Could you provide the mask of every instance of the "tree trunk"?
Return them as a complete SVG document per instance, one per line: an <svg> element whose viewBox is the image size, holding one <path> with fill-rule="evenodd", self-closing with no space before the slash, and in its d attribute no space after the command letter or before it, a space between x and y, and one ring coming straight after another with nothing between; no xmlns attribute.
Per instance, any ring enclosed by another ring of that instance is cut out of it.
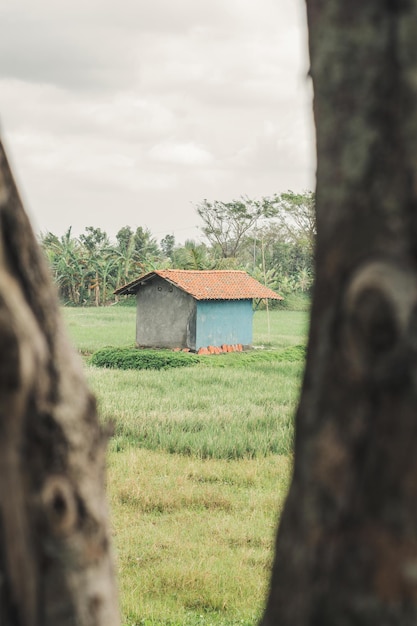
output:
<svg viewBox="0 0 417 626"><path fill-rule="evenodd" d="M100 306L100 281L98 271L96 271L95 284L94 290L95 298L95 306L98 307Z"/></svg>
<svg viewBox="0 0 417 626"><path fill-rule="evenodd" d="M22 207L3 149L0 145L0 626L116 626L119 622L104 489L105 438L98 423L94 398L86 387L80 363L68 344L61 322L56 296L43 258Z"/></svg>
<svg viewBox="0 0 417 626"><path fill-rule="evenodd" d="M306 370L297 418L293 479L278 533L270 593L263 622L264 626L416 625L417 621L417 139L417 54L416 31L417 0L307 0L318 158L316 278Z"/></svg>

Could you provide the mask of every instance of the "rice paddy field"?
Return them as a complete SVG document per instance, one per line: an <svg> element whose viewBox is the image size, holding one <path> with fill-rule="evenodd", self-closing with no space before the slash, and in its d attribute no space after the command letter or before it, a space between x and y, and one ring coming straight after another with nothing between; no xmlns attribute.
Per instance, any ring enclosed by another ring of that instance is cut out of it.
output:
<svg viewBox="0 0 417 626"><path fill-rule="evenodd" d="M267 590L276 528L290 481L292 461L293 421L304 366L303 351L295 347L305 345L308 327L308 313L304 311L274 310L254 312L254 348L251 352L204 356L192 366L161 370L122 370L93 367L89 357L97 350L106 346L129 347L134 346L135 324L135 307L117 306L104 308L62 309L74 346L82 356L88 381L97 396L101 419L112 424L113 434L109 442L108 461L108 493L118 569L122 622L123 626L254 626L261 616Z"/></svg>

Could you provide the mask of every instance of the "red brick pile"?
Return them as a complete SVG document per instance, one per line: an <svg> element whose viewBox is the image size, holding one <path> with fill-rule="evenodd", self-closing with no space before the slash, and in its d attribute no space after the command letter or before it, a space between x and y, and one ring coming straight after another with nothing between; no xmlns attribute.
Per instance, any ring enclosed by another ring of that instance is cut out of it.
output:
<svg viewBox="0 0 417 626"><path fill-rule="evenodd" d="M198 350L197 354L201 355L218 354L232 352L242 352L243 349L242 344L238 344L230 345L223 344L222 346L212 346L202 347Z"/></svg>

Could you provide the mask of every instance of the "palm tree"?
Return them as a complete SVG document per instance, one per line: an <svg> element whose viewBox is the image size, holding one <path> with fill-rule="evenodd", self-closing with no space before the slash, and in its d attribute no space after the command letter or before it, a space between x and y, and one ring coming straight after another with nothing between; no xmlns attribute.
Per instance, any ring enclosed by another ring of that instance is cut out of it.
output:
<svg viewBox="0 0 417 626"><path fill-rule="evenodd" d="M144 266L140 261L140 256L135 246L134 234L130 227L126 226L119 230L116 236L118 244L112 248L112 254L117 268L115 284L115 288L127 283L134 278L144 270Z"/></svg>
<svg viewBox="0 0 417 626"><path fill-rule="evenodd" d="M213 267L213 263L208 254L207 247L203 244L196 244L196 242L192 240L187 240L183 247L176 249L173 254L173 266L179 269L198 270L209 269Z"/></svg>
<svg viewBox="0 0 417 626"><path fill-rule="evenodd" d="M81 299L85 293L84 285L86 268L82 254L82 248L78 239L71 236L72 227L69 227L65 234L59 238L49 232L40 240L50 265L61 299L72 302L74 304L79 304Z"/></svg>

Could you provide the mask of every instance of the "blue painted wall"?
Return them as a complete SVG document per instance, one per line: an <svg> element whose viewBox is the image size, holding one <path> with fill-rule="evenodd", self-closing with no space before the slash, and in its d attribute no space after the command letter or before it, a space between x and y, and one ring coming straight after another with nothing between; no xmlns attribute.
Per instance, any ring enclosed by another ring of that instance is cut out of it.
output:
<svg viewBox="0 0 417 626"><path fill-rule="evenodd" d="M252 300L242 300L220 301L197 301L196 330L196 348L211 346L220 346L224 344L230 345L235 344L250 345L252 342L252 327L253 317Z"/></svg>

